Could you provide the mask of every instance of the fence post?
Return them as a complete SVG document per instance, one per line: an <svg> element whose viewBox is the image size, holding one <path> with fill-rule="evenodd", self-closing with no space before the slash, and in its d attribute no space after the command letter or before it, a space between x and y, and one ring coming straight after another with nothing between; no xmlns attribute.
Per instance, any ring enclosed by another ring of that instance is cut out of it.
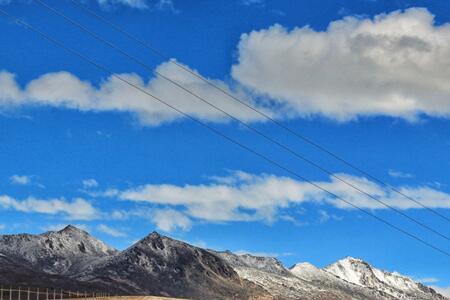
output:
<svg viewBox="0 0 450 300"><path fill-rule="evenodd" d="M12 300L12 287L10 286L9 296L9 300Z"/></svg>
<svg viewBox="0 0 450 300"><path fill-rule="evenodd" d="M49 300L49 292L47 287L46 292L46 300Z"/></svg>
<svg viewBox="0 0 450 300"><path fill-rule="evenodd" d="M40 295L39 288L37 288L36 296L36 300L39 300L40 299Z"/></svg>
<svg viewBox="0 0 450 300"><path fill-rule="evenodd" d="M21 300L21 289L19 286L18 291L18 300Z"/></svg>
<svg viewBox="0 0 450 300"><path fill-rule="evenodd" d="M27 295L27 300L30 300L30 289L28 286Z"/></svg>
<svg viewBox="0 0 450 300"><path fill-rule="evenodd" d="M63 291L61 288L60 295L60 300L64 299L63 298ZM69 292L69 297L70 295L70 290Z"/></svg>
<svg viewBox="0 0 450 300"><path fill-rule="evenodd" d="M1 286L0 289L0 300L3 300L3 286Z"/></svg>

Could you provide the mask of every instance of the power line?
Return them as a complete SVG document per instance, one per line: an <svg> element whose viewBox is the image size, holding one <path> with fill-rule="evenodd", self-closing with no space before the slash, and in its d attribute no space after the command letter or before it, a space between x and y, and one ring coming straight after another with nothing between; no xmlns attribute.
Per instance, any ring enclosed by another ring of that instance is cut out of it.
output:
<svg viewBox="0 0 450 300"><path fill-rule="evenodd" d="M206 83L210 86L221 92L236 102L237 102L267 119L274 124L310 145L323 152L363 175L395 192L403 197L445 220L450 222L450 218L434 209L406 194L397 188L382 180L343 158L342 157L297 131L283 124L272 117L268 114L254 107L208 79L184 66L173 59L162 51L141 40L102 16L91 10L76 0L71 0L71 2L100 21L108 25L117 31L159 56L167 60L178 67Z"/></svg>
<svg viewBox="0 0 450 300"><path fill-rule="evenodd" d="M318 184L309 180L272 159L234 139L225 134L204 122L186 113L135 84L116 74L104 66L98 63L77 51L65 45L56 39L50 36L44 32L1 9L0 8L0 13L11 19L17 24L22 26L38 34L45 39L55 45L61 48L67 52L92 65L102 71L146 95L163 104L185 117L204 127L219 136L247 151L259 157L269 163L324 192L337 199L351 206L365 214L379 221L403 234L444 255L450 257L450 253L401 228L361 207L360 207L329 191Z"/></svg>
<svg viewBox="0 0 450 300"><path fill-rule="evenodd" d="M283 149L296 157L313 166L333 178L341 182L367 197L379 203L385 207L392 210L416 224L450 242L450 237L444 234L407 214L391 205L377 198L349 181L344 179L323 167L294 150L262 132L254 127L231 114L225 110L212 103L205 98L197 94L176 81L155 70L144 62L129 54L126 51L87 28L78 22L52 7L43 1L41 0L35 0L38 4L54 13L80 29L99 41L103 43L136 63L150 72L154 72L162 78L208 105L217 110L265 139Z"/></svg>

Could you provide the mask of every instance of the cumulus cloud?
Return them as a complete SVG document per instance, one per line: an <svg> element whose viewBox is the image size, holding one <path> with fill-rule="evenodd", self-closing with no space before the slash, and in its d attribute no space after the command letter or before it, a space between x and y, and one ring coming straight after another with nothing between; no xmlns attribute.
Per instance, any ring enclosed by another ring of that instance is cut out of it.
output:
<svg viewBox="0 0 450 300"><path fill-rule="evenodd" d="M29 185L31 182L31 178L30 176L22 175L14 175L10 177L10 182L17 185Z"/></svg>
<svg viewBox="0 0 450 300"><path fill-rule="evenodd" d="M431 116L450 117L450 87L447 82L450 75L450 24L435 25L433 15L425 9L415 8L376 16L372 19L349 17L330 23L326 31L316 31L309 27L296 28L289 30L279 25L242 35L238 48L238 62L232 67L232 75L235 79L258 95L263 95L282 102L299 116L319 115L342 121L353 119L362 116L372 116L379 115L397 117L414 120L423 114Z"/></svg>
<svg viewBox="0 0 450 300"><path fill-rule="evenodd" d="M113 237L126 237L127 235L126 233L122 231L108 226L104 224L101 224L97 226L97 230L100 232L104 233Z"/></svg>
<svg viewBox="0 0 450 300"><path fill-rule="evenodd" d="M149 184L122 191L115 191L114 196L120 199L142 203L149 203L180 211L180 216L170 218L163 214L164 217L155 219L170 222L174 219L181 220L185 217L183 222L187 222L187 218L213 222L242 221L259 221L272 222L283 216L279 211L304 203L325 203L330 204L340 209L350 210L354 207L307 183L286 177L265 174L257 175L240 172L236 172L225 178L216 178L208 184L193 185ZM363 177L358 177L346 174L335 174L340 177L372 195L382 201L398 209L417 209L421 207L397 194ZM371 210L386 209L386 207L333 178L315 183L349 202L362 208ZM401 186L397 189L421 202L425 205L432 208L450 208L450 195L428 187L413 187ZM331 219L338 220L342 219L324 212L319 216L322 221ZM161 223L166 229L170 229L168 225Z"/></svg>
<svg viewBox="0 0 450 300"><path fill-rule="evenodd" d="M23 88L18 84L14 74L4 71L0 75L0 107L45 106L96 112L110 112L114 111L130 113L136 116L143 125L158 125L162 123L175 121L183 118L180 114L147 95L114 77L110 77L103 81L98 88L68 72L59 72L45 74L31 81ZM212 108L186 92L160 77L154 77L148 81L135 74L118 74L118 75L140 88L158 97L188 114L205 121L218 122L225 122L229 119L222 113ZM250 110L246 110L206 83L186 72L182 71L172 63L166 62L157 67L157 72L172 79L192 91L239 118L245 121L259 121L261 117ZM246 99L250 103L251 99L238 89L231 90L223 81L213 81L218 85L238 97Z"/></svg>
<svg viewBox="0 0 450 300"><path fill-rule="evenodd" d="M84 199L78 198L72 201L67 201L63 199L48 199L44 200L31 197L24 200L18 200L6 195L2 195L0 198L0 207L4 209L9 209L27 213L37 213L53 215L62 214L68 219L73 220L90 220L98 218L98 212L89 202Z"/></svg>

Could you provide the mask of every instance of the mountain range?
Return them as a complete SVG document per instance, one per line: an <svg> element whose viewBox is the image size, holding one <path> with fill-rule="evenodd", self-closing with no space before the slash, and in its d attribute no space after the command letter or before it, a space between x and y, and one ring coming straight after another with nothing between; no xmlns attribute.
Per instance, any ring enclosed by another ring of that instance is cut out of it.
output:
<svg viewBox="0 0 450 300"><path fill-rule="evenodd" d="M399 274L380 270L359 259L348 257L322 269L316 267L308 263L299 263L287 269L277 258L255 256L248 254L239 255L228 251L222 252L196 247L184 242L172 239L154 232L123 251L116 250L91 236L85 231L70 225L59 231L51 231L38 235L24 234L0 236L0 285L58 288L125 295L148 295L167 296L203 300L237 299L260 300L342 299L389 300L399 299L418 300L443 300L448 299L431 288Z"/></svg>

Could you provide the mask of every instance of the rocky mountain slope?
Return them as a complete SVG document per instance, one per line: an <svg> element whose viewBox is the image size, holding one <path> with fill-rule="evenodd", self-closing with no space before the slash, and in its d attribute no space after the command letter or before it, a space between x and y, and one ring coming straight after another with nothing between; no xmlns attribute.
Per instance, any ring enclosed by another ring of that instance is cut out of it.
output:
<svg viewBox="0 0 450 300"><path fill-rule="evenodd" d="M133 295L161 295L203 300L238 299L247 300L283 300L319 299L334 300L346 299L383 300L405 299L418 300L441 300L446 299L433 290L404 276L379 270L361 260L350 258L343 259L323 269L318 268L308 263L298 264L287 270L280 261L275 258L254 256L249 254L237 255L229 251L223 252L202 249L158 234L154 232L122 252L113 249L92 237L86 232L69 225L64 230L35 235L24 234L0 236L0 284L7 285L54 287L77 290L97 291Z"/></svg>
<svg viewBox="0 0 450 300"><path fill-rule="evenodd" d="M111 259L96 265L93 269L80 275L79 278L84 281L106 284L112 282L119 284L126 293L169 296L175 296L196 299L253 299L264 296L264 290L255 285L240 278L232 267L211 252L160 235L154 232L131 247Z"/></svg>
<svg viewBox="0 0 450 300"><path fill-rule="evenodd" d="M109 247L102 242L90 236L88 233L73 226L68 226L62 230L56 232L52 231L39 235L22 234L18 235L5 235L0 237L0 253L9 258L10 260L44 272L49 274L68 275L77 274L85 268L91 266L91 263L114 256L119 252Z"/></svg>

